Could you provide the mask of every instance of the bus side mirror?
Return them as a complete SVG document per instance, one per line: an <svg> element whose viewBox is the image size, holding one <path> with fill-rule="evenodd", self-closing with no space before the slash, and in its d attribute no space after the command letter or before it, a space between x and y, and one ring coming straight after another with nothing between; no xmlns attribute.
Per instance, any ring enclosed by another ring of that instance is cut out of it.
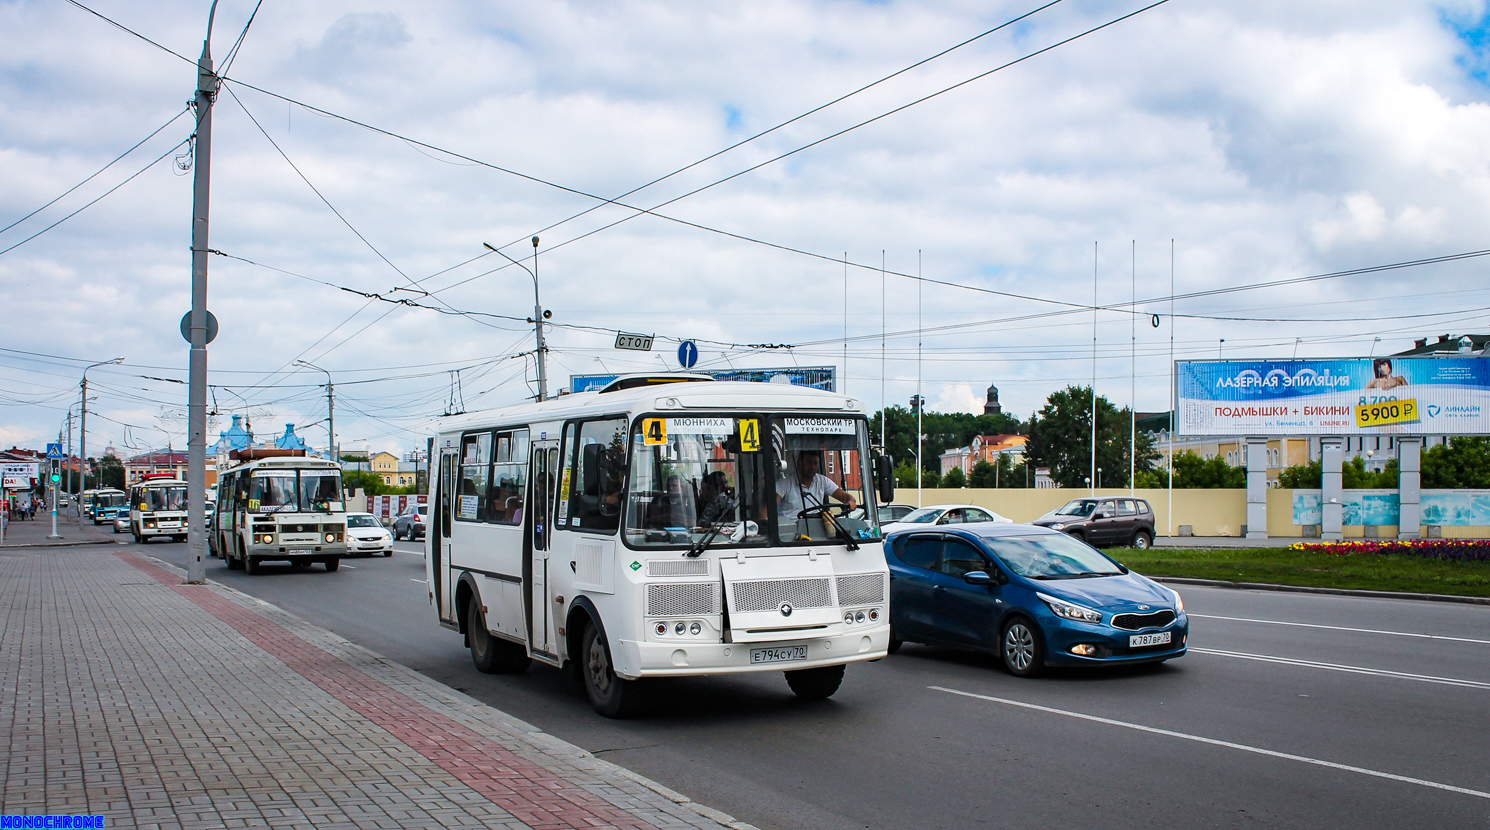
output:
<svg viewBox="0 0 1490 830"><path fill-rule="evenodd" d="M874 467L876 490L880 502L886 504L893 502L895 486L893 464L893 459L886 454L876 455Z"/></svg>

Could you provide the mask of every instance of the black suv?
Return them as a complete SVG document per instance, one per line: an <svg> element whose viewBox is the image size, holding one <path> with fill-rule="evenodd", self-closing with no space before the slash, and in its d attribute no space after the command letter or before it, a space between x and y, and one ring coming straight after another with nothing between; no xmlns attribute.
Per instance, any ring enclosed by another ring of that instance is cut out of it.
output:
<svg viewBox="0 0 1490 830"><path fill-rule="evenodd" d="M1117 547L1128 546L1144 550L1151 546L1154 538L1154 515L1146 499L1125 497L1076 498L1061 508L1035 520L1031 524L1062 531L1079 538L1096 547Z"/></svg>

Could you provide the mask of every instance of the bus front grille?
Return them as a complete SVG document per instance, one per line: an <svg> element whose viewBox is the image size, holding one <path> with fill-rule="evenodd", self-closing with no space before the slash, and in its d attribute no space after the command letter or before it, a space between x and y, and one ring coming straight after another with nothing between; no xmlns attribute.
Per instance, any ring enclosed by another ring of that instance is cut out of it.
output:
<svg viewBox="0 0 1490 830"><path fill-rule="evenodd" d="M671 583L651 584L647 585L647 617L657 617L713 615L720 612L720 597L719 584L715 582L702 583Z"/></svg>
<svg viewBox="0 0 1490 830"><path fill-rule="evenodd" d="M688 559L648 560L646 564L646 576L653 577L707 576L709 572L709 560L702 558L691 558Z"/></svg>
<svg viewBox="0 0 1490 830"><path fill-rule="evenodd" d="M795 608L825 608L834 606L830 579L826 577L735 582L731 584L734 612L776 611L785 603Z"/></svg>
<svg viewBox="0 0 1490 830"><path fill-rule="evenodd" d="M884 600L885 574L872 574L849 575L837 577L837 588L839 605L845 607L881 604Z"/></svg>

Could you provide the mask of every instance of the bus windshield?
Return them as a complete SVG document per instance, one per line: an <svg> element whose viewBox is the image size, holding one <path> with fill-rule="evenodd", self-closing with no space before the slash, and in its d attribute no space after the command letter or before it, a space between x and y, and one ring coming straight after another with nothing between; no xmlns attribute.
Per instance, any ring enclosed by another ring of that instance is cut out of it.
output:
<svg viewBox="0 0 1490 830"><path fill-rule="evenodd" d="M766 545L768 540L762 529L767 512L766 461L760 438L761 419L727 417L647 418L641 419L641 427L633 438L626 525L627 541L634 546L690 546L705 540L722 544Z"/></svg>
<svg viewBox="0 0 1490 830"><path fill-rule="evenodd" d="M272 469L255 471L249 485L247 507L252 512L272 513L283 512L334 512L342 510L340 475L336 470L316 470Z"/></svg>
<svg viewBox="0 0 1490 830"><path fill-rule="evenodd" d="M642 417L632 441L626 524L627 542L633 546L747 546L854 541L878 538L878 531L860 508L866 507L867 433L862 421L850 418L741 416L737 417Z"/></svg>
<svg viewBox="0 0 1490 830"><path fill-rule="evenodd" d="M101 493L96 496L95 506L100 507L117 507L124 506L127 501L127 495L119 491L110 491L112 492Z"/></svg>
<svg viewBox="0 0 1490 830"><path fill-rule="evenodd" d="M141 494L142 512L177 511L184 511L188 508L186 504L187 494L186 486L182 484L173 486L149 487L143 489Z"/></svg>

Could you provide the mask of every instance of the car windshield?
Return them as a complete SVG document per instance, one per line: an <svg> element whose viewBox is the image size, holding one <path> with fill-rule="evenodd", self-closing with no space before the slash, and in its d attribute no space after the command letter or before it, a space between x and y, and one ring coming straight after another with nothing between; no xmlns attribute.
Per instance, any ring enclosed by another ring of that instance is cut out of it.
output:
<svg viewBox="0 0 1490 830"><path fill-rule="evenodd" d="M1000 558L1009 569L1020 576L1036 579L1061 579L1116 575L1124 572L1118 565L1096 550L1064 534L1000 537L983 537L984 542L992 552Z"/></svg>
<svg viewBox="0 0 1490 830"><path fill-rule="evenodd" d="M928 508L921 508L910 513L897 521L904 523L933 523L942 513L944 508Z"/></svg>
<svg viewBox="0 0 1490 830"><path fill-rule="evenodd" d="M1054 515L1063 516L1079 516L1083 517L1088 516L1093 512L1097 502L1090 500L1073 500L1053 513Z"/></svg>
<svg viewBox="0 0 1490 830"><path fill-rule="evenodd" d="M377 520L371 515L354 515L347 515L347 526L350 528L375 528L380 526Z"/></svg>

